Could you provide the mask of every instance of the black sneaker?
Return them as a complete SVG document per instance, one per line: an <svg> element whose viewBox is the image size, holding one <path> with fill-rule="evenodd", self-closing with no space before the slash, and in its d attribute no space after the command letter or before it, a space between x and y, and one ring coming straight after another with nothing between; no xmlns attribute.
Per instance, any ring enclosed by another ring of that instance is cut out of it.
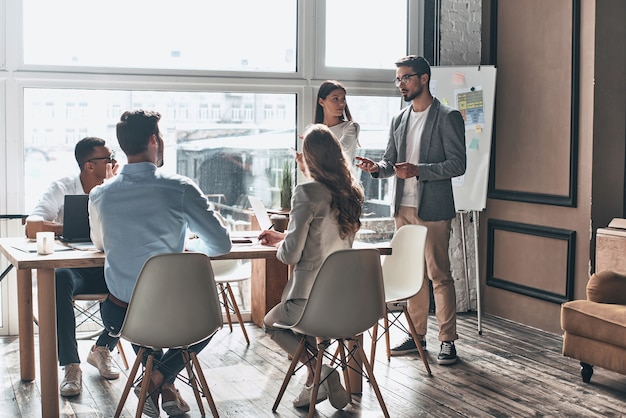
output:
<svg viewBox="0 0 626 418"><path fill-rule="evenodd" d="M455 363L457 360L456 349L453 341L443 341L440 347L440 351L437 360L438 364L443 365L447 365Z"/></svg>
<svg viewBox="0 0 626 418"><path fill-rule="evenodd" d="M390 351L390 356L398 356L414 352L418 352L418 349L413 338L411 336L407 336L401 343L394 347ZM421 346L424 351L426 350L426 341L427 340L423 339L419 341Z"/></svg>

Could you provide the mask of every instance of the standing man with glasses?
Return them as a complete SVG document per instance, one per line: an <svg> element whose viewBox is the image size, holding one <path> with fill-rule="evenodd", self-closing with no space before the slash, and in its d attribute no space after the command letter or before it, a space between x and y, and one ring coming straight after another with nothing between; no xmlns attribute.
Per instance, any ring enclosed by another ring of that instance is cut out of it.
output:
<svg viewBox="0 0 626 418"><path fill-rule="evenodd" d="M63 229L64 195L88 194L95 187L114 175L118 168L114 154L106 145L104 140L96 137L87 137L80 140L75 147L75 155L80 171L79 175L70 176L54 181L42 197L26 221L26 234L28 238L35 238L36 232L42 230L53 231L57 235L62 235ZM59 365L65 368L65 374L60 386L60 394L67 397L79 395L82 389L82 374L75 331L76 323L73 300L75 294L96 294L109 293L104 278L103 266L92 268L55 269L57 337ZM113 366L110 352L116 347L118 339L109 336L108 331L103 331L88 355L87 362L97 368L101 376L107 379L117 379L120 371Z"/></svg>
<svg viewBox="0 0 626 418"><path fill-rule="evenodd" d="M458 337L456 330L456 299L454 283L450 270L450 262L448 253L452 219L456 216L451 179L464 174L466 167L465 134L464 121L459 111L443 104L431 94L429 87L431 69L427 60L419 56L406 56L395 63L397 68L394 82L405 101L411 103L392 119L387 147L381 161L377 162L364 157L355 157L360 162L356 165L376 179L396 175L393 208L396 229L406 224L424 225L428 228L425 251L426 274L432 283L435 302L435 312L439 328L440 351L437 360L440 365L455 364L457 357L454 342ZM418 342L410 334L398 345L391 350L391 355L401 355L418 351L416 344L420 343L425 350L429 302L429 286L425 283L419 293L409 300L408 311L416 327Z"/></svg>

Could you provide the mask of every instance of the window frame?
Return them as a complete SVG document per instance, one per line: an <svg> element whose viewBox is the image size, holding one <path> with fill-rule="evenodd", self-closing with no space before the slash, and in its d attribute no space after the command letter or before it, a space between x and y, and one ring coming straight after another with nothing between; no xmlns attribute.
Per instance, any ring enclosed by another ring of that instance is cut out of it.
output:
<svg viewBox="0 0 626 418"><path fill-rule="evenodd" d="M325 12L326 0L297 0L297 35L296 68L294 72L264 72L176 70L151 70L131 68L105 68L29 65L23 63L22 2L0 0L0 23L5 27L0 33L0 161L4 167L0 172L0 180L4 193L0 193L0 213L23 213L25 204L24 177L24 89L35 88L172 91L191 92L283 93L296 95L296 129L299 134L313 121L314 103L318 87L325 79L339 79L347 86L349 96L381 96L398 97L398 112L402 106L402 101L391 81L396 74L392 62L387 70L370 70L343 68L326 68L315 60L324 54ZM407 0L408 15L407 54L423 54L423 13L425 0ZM5 280L2 284L2 312L4 320L0 335L17 333L17 319L15 303L16 289L14 280ZM12 228L11 233L19 233L19 228ZM298 181L303 181L302 174L298 172ZM380 143L385 144L387 139L385 134ZM298 150L302 146L298 140Z"/></svg>
<svg viewBox="0 0 626 418"><path fill-rule="evenodd" d="M342 67L329 67L325 65L323 58L326 54L326 20L325 22L327 0L318 0L316 3L315 16L319 18L314 26L315 32L315 45L313 45L316 54L315 58L321 58L314 60L314 72L315 78L320 80L331 79L343 80L342 82L352 81L359 82L391 82L395 76L395 69L392 62L389 70ZM424 0L407 0L407 18L406 51L414 51L410 53L422 55L424 50L423 46L424 10Z"/></svg>

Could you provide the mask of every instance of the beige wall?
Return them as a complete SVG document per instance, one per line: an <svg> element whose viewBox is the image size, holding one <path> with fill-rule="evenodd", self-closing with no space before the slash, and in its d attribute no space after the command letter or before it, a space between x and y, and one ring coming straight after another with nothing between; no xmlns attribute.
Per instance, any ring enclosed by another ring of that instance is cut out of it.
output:
<svg viewBox="0 0 626 418"><path fill-rule="evenodd" d="M592 268L593 233L597 227L605 226L612 217L622 217L624 196L625 122L624 54L623 41L609 49L608 39L624 39L623 19L626 1L519 0L484 1L483 51L498 68L492 170L487 207L481 222L480 248L482 301L485 312L560 334L560 303L568 298L585 298L585 286ZM577 46L573 18L578 2L580 6L579 44ZM581 57L571 64L578 52Z"/></svg>

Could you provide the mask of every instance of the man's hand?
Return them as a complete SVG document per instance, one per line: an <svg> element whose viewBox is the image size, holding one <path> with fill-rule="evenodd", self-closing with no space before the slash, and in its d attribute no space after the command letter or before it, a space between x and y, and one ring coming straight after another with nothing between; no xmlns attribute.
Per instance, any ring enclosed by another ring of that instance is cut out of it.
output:
<svg viewBox="0 0 626 418"><path fill-rule="evenodd" d="M398 163L394 165L394 170L397 177L402 179L406 179L414 177L419 177L419 166L406 162L401 162L403 163Z"/></svg>
<svg viewBox="0 0 626 418"><path fill-rule="evenodd" d="M107 163L106 166L105 173L106 171L105 178L105 179L109 179L116 175L120 167L116 160L112 163Z"/></svg>
<svg viewBox="0 0 626 418"><path fill-rule="evenodd" d="M375 173L379 172L379 168L377 164L372 160L368 158L357 156L354 158L359 161L355 166L359 168L365 172L370 173Z"/></svg>
<svg viewBox="0 0 626 418"><path fill-rule="evenodd" d="M55 222L50 221L36 220L26 221L25 231L27 238L32 239L36 239L36 233L43 231L50 231L55 233L55 236L59 236L63 234L63 224Z"/></svg>

